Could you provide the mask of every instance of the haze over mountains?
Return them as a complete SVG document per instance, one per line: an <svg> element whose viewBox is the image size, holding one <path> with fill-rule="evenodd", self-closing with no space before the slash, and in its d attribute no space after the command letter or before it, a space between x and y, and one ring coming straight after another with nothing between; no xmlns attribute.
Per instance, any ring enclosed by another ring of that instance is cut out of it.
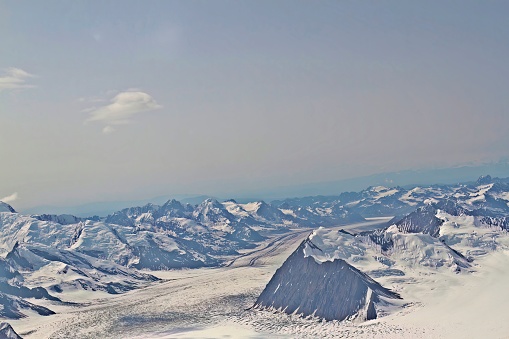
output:
<svg viewBox="0 0 509 339"><path fill-rule="evenodd" d="M252 190L241 192L236 192L233 196L237 201L244 203L257 200L271 201L275 199L279 200L289 197L297 197L321 195L333 195L339 192L359 191L368 186L402 186L442 184L453 184L469 181L486 173L490 173L496 177L505 177L509 170L509 162L503 159L497 162L433 169L409 170L382 173L349 179L326 182L320 182L290 186L275 186L268 190ZM127 201L106 201L73 206L49 206L41 203L33 207L23 209L22 212L28 214L43 214L47 213L58 214L71 214L82 217L87 217L93 215L105 216L127 206L139 206L149 203L160 205L171 199L176 199L183 203L198 204L209 198L219 200L233 198L231 193L217 191L212 195L187 194L165 195L145 200Z"/></svg>

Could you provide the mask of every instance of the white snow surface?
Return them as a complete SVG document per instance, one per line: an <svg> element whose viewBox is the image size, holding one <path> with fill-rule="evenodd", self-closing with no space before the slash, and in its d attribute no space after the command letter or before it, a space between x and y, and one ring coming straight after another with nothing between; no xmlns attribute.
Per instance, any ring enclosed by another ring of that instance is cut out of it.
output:
<svg viewBox="0 0 509 339"><path fill-rule="evenodd" d="M51 306L59 315L47 317L33 316L11 322L12 327L25 338L95 338L99 332L103 338L340 338L506 338L509 328L505 313L505 306L509 301L509 294L503 292L509 283L509 251L506 246L508 235L502 231L498 233L495 249L486 250L486 254L477 256L472 271L457 274L447 268L422 265L420 260L403 260L424 254L412 249L412 241L429 241L421 237L405 239L403 234L392 229L395 239L401 238L403 248L399 254L394 253L387 255L395 263L390 267L404 270L405 276L383 276L374 280L402 295L405 307L395 309L381 318L363 323L319 322L290 315L248 309L280 265L308 234L302 231L281 236L271 245L272 239L236 261L231 267L159 272L152 272L167 281L106 299L90 299L91 295L80 295L89 306ZM387 268L372 256L381 256L376 248L357 242L350 236L335 229L317 229L310 239L326 251L322 257L314 253L307 253L321 259L343 258L363 271ZM475 219L454 217L438 212L439 217L448 218L441 233L450 237L459 237L460 231L470 236L472 229L480 236L497 231L475 226ZM476 244L467 242L453 246L458 250L473 248ZM354 233L356 226L341 227ZM426 258L436 256L436 252L425 253ZM346 248L339 251L338 246Z"/></svg>
<svg viewBox="0 0 509 339"><path fill-rule="evenodd" d="M382 186L376 186L371 188L371 191L378 193L372 197L376 200L385 197L391 196L399 192L399 190L394 188L389 188Z"/></svg>
<svg viewBox="0 0 509 339"><path fill-rule="evenodd" d="M174 254L195 256L186 245L171 238L181 230L186 232L187 239L216 237L222 232L230 232L237 220L262 221L280 212L290 218L306 211L323 217L332 213L334 204L304 206L300 209L270 209L258 202L239 204L232 201L223 202L206 201L194 210L194 219L163 214L158 220L172 225L169 229L158 229L159 234L151 232L158 227L151 212L135 212L135 226L123 226L104 222L90 221L67 225L12 213L0 203L0 255L4 255L18 243L25 256L37 270L22 273L27 287L59 285L66 286L61 294L50 292L65 301L81 303L68 305L45 300L27 300L58 312L56 316L42 317L30 311L25 319L9 321L23 338L96 338L99 332L101 338L265 338L270 337L293 338L479 338L508 338L509 324L505 319L505 306L509 301L509 294L504 292L509 284L509 233L497 226L489 226L483 217L451 214L439 210L435 216L443 220L438 239L424 234L403 233L394 224L382 234L393 244L389 250L383 250L368 237L339 232L341 228L353 233L363 228L359 225L314 229L303 252L320 263L337 259L343 259L384 286L400 294L404 300L400 304L381 310L381 318L360 324L351 322L319 322L315 319L303 319L296 316L249 309L277 269L309 233L302 228L280 235L272 235L255 249L245 250L226 267L160 272L144 271L168 280L161 282L139 281L134 275L140 272L111 262L133 266L141 259L133 254L132 246L143 249L153 244ZM509 201L509 193L503 192L495 184L473 186L463 185L452 188L417 187L410 190L372 186L366 197L351 203L351 207L397 201L413 206L436 202L447 195L457 197L457 206L469 209L487 206L494 212ZM85 269L46 259L28 252L29 246L37 246L51 254L61 250L79 253L90 260L88 253L95 252L90 268ZM79 278L89 284L124 283L150 286L115 296L99 291L93 293L72 286ZM107 274L101 269L116 270L118 274ZM503 201L490 205L494 198Z"/></svg>
<svg viewBox="0 0 509 339"><path fill-rule="evenodd" d="M386 235L393 241L393 248L387 252L383 252L379 247L368 240L334 230L322 228L313 231L309 239L316 247L307 244L304 250L305 256L312 256L317 262L332 261L336 259L342 259L363 271L367 271L386 268L388 266L382 262L394 261L390 268L404 271L408 269L425 271L429 268L435 270L446 268L453 270L457 269L457 257L454 252L438 239L426 234L400 232L394 224L386 230ZM385 257L388 261L379 260Z"/></svg>

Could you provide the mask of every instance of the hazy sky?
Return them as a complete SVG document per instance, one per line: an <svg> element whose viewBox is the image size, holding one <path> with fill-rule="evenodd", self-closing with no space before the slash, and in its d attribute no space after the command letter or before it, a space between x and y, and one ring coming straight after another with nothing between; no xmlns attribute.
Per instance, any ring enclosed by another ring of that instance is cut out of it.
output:
<svg viewBox="0 0 509 339"><path fill-rule="evenodd" d="M195 193L213 194L237 192L310 182L334 180L393 170L436 167L498 159L509 154L509 94L509 1L496 1L124 1L0 1L0 195L19 209L42 204L76 204L94 201L146 198L162 194Z"/></svg>

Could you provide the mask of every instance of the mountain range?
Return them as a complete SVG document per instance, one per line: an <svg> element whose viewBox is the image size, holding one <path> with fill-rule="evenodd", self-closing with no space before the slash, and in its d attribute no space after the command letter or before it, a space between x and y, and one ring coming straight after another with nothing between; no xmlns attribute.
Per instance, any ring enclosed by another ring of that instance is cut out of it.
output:
<svg viewBox="0 0 509 339"><path fill-rule="evenodd" d="M171 199L160 205L150 204L122 209L103 218L45 214L25 215L16 212L12 206L0 201L0 301L3 306L1 317L16 318L25 316L28 309L47 316L54 313L49 307L36 305L32 299L46 299L49 304L63 302L61 296L70 291L100 291L115 294L146 286L158 280L150 271L186 268L219 267L246 250L255 248L271 237L298 229L316 229L284 266L275 281L304 281L304 277L288 275L294 263L305 264L308 273L317 277L313 263L338 260L333 269L346 269L354 275L338 275L324 285L333 286L346 279L357 292L359 308L353 307L339 318L369 318L380 312L377 308L384 298L398 299L397 295L381 285L374 285L371 280L404 274L404 264L414 261L425 267L445 267L454 272L470 271L472 261L499 245L490 237L509 228L509 180L482 176L477 181L463 184L402 187L373 186L359 192L346 192L338 195L291 198L268 203L263 201L239 203L232 199L221 202L210 197L196 206ZM385 228L356 234L345 232L330 234L323 233L331 227L365 221L367 217L394 216ZM265 293L257 304L260 308L267 307L282 308L289 292L282 288L283 298L271 300ZM460 225L481 235L473 238L461 233L455 225ZM322 316L326 319L337 317L332 310L323 310ZM368 269L358 264L365 261L372 264ZM300 300L303 290L294 295ZM351 256L352 253L364 253L363 256ZM310 310L315 306L311 303L305 307ZM315 261L302 260L311 256ZM410 247L417 250L406 253Z"/></svg>

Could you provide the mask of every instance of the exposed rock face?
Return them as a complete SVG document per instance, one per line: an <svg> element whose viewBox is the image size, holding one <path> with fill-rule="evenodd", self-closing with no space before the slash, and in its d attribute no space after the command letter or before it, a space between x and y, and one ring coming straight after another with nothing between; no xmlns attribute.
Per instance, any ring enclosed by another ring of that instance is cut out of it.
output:
<svg viewBox="0 0 509 339"><path fill-rule="evenodd" d="M304 257L304 247L309 240L305 240L299 247L276 272L255 303L255 308L271 308L283 311L288 314L301 314L305 316L313 315L326 320L340 320L351 319L368 320L377 318L376 304L381 302L380 297L391 299L400 299L399 295L385 288L368 276L341 259L319 263L312 256Z"/></svg>
<svg viewBox="0 0 509 339"><path fill-rule="evenodd" d="M102 290L112 294L122 293L148 284L159 279L154 276L104 260L98 259L75 251L55 249L47 246L41 245L22 244L17 246L7 255L6 260L10 267L25 272L28 278L31 272L35 272L41 269L45 271L45 282L49 290L57 292L68 289ZM22 286L12 286L0 281L0 292L25 298L42 298L50 300L59 301L59 299L50 295L43 287L29 288Z"/></svg>
<svg viewBox="0 0 509 339"><path fill-rule="evenodd" d="M40 315L46 316L51 315L56 313L42 306L36 305L26 301L21 298L14 296L8 295L0 292L0 317L4 318L17 319L22 318L27 316L20 310L31 310L36 312Z"/></svg>
<svg viewBox="0 0 509 339"><path fill-rule="evenodd" d="M401 219L396 225L400 231L407 233L420 233L427 234L433 237L438 237L439 231L443 221L436 217L437 212L435 208L429 205L420 208Z"/></svg>
<svg viewBox="0 0 509 339"><path fill-rule="evenodd" d="M43 214L39 215L33 215L32 217L39 220L44 221L49 221L64 225L76 224L87 220L91 220L98 221L100 217L84 218L80 218L73 215L67 214L53 215L55 214Z"/></svg>
<svg viewBox="0 0 509 339"><path fill-rule="evenodd" d="M0 212L16 213L16 212L13 207L8 204L1 201L0 202Z"/></svg>
<svg viewBox="0 0 509 339"><path fill-rule="evenodd" d="M14 330L9 323L3 322L1 322L0 325L0 338L3 339L22 339Z"/></svg>

